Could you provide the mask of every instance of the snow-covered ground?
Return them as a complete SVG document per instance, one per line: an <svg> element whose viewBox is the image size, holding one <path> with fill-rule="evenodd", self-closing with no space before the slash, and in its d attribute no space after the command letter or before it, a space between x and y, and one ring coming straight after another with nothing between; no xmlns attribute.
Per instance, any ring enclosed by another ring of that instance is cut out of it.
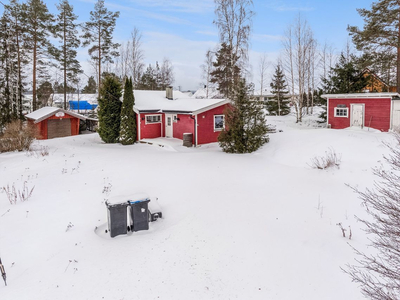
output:
<svg viewBox="0 0 400 300"><path fill-rule="evenodd" d="M189 149L181 146L181 141L160 139L130 146L103 144L97 134L90 134L36 142L36 147L48 147L49 156L41 156L37 153L5 153L0 155L0 186L13 186L21 190L24 180L29 189L34 188L30 200L11 205L4 192L0 192L0 256L7 272L8 287L0 284L1 299L221 299L363 299L359 289L341 269L356 258L350 245L361 250L367 250L368 239L353 216L368 217L358 197L346 184L361 188L370 187L375 179L371 171L388 151L382 142L394 142L390 133L354 129L338 130L315 128L312 121L306 119L303 125L295 125L293 116L281 117L268 117L268 122L277 126L277 133L270 135L270 142L256 153L243 155L225 154L214 144ZM150 224L150 230L111 239L103 230L107 221L105 200L114 196L145 193L158 197L165 218ZM324 154L331 147L343 158L339 169L317 170L310 167L310 158ZM343 237L338 223L352 230L352 240Z"/></svg>

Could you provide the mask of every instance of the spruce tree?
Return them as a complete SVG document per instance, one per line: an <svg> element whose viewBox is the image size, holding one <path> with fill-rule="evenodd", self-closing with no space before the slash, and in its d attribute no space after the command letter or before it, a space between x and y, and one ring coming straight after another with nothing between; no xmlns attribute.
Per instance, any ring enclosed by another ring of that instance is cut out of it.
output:
<svg viewBox="0 0 400 300"><path fill-rule="evenodd" d="M136 139L136 114L133 110L133 105L134 107L135 101L133 91L133 86L132 79L126 79L125 84L123 100L121 112L121 120L120 135L119 140L122 145L130 145L135 143Z"/></svg>
<svg viewBox="0 0 400 300"><path fill-rule="evenodd" d="M284 74L279 63L275 69L272 81L270 85L272 94L275 95L270 99L274 100L266 102L266 107L270 115L285 115L289 114L290 110L289 103L287 100L287 96L288 92Z"/></svg>
<svg viewBox="0 0 400 300"><path fill-rule="evenodd" d="M235 87L233 100L225 112L225 126L218 138L219 144L223 151L229 153L250 153L255 151L270 140L267 134L269 129L266 123L265 115L263 109L263 103L259 100L250 98L250 87L246 85L245 80L243 79L239 81L239 85Z"/></svg>
<svg viewBox="0 0 400 300"><path fill-rule="evenodd" d="M46 5L42 0L28 0L28 2L23 5L24 18L26 23L26 32L25 46L32 55L32 81L33 99L32 106L33 110L36 110L37 90L37 80L40 79L46 78L47 70L45 56L46 58L50 45L49 38L52 28L53 16L50 14Z"/></svg>
<svg viewBox="0 0 400 300"><path fill-rule="evenodd" d="M239 57L233 52L232 47L227 45L226 43L222 43L220 48L217 53L216 58L216 62L212 63L215 69L211 73L211 82L217 84L219 92L227 98L232 98L234 91L235 85L236 87L240 80L240 69L238 65L239 61Z"/></svg>
<svg viewBox="0 0 400 300"><path fill-rule="evenodd" d="M102 140L106 143L117 143L119 138L121 115L121 108L122 104L120 100L122 94L121 85L116 77L112 76L107 76L104 81L100 89L98 103L99 103L98 110L99 125L98 132Z"/></svg>
<svg viewBox="0 0 400 300"><path fill-rule="evenodd" d="M347 58L342 51L338 61L333 68L331 68L326 79L322 78L322 85L323 83L322 91L318 92L320 96L323 93L333 94L337 94L354 93L361 92L367 85L370 79L368 76L364 76L362 72L358 67L358 58L351 54ZM326 104L325 104L324 109L319 116L322 121L319 123L325 123L327 114L326 113ZM326 103L326 100L327 99L319 99L322 103Z"/></svg>
<svg viewBox="0 0 400 300"><path fill-rule="evenodd" d="M67 103L66 99L68 84L76 82L78 74L82 72L80 64L77 58L77 49L80 45L80 41L78 38L78 24L76 23L77 17L73 12L73 7L69 4L68 0L60 0L60 2L57 6L59 13L56 18L56 23L54 27L54 31L55 37L59 39L60 44L61 44L59 48L52 48L52 53L59 64L59 68L63 71L63 83L62 85L64 97L64 109L67 109Z"/></svg>
<svg viewBox="0 0 400 300"><path fill-rule="evenodd" d="M92 46L87 50L92 60L96 62L98 66L98 84L101 89L102 69L102 63L108 62L113 63L113 57L120 56L117 50L120 44L112 42L112 35L115 28L117 18L119 17L119 12L111 12L104 6L104 0L98 0L93 11L90 12L90 21L84 23L83 28L82 27L84 33L82 37L84 39L83 46Z"/></svg>
<svg viewBox="0 0 400 300"><path fill-rule="evenodd" d="M365 23L362 30L355 26L349 26L348 29L358 50L369 52L380 52L393 50L397 56L397 92L400 92L400 21L400 4L398 0L379 0L373 2L370 10L366 9L357 9L358 13L363 17Z"/></svg>

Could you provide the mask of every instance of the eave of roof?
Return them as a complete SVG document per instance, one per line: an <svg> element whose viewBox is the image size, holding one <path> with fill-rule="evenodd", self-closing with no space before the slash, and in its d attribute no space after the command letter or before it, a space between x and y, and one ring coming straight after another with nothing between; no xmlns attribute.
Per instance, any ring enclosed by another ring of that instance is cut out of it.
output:
<svg viewBox="0 0 400 300"><path fill-rule="evenodd" d="M38 118L33 118L28 115L24 116L29 119L34 120L34 124L36 124L44 120L53 115L57 114L58 112L62 112L69 115L80 119L85 120L88 118L84 116L76 113L59 108L44 115Z"/></svg>
<svg viewBox="0 0 400 300"><path fill-rule="evenodd" d="M337 98L344 99L348 99L361 98L359 99L368 98L388 98L399 97L400 95L399 93L392 93L388 92L386 93L361 93L341 94L325 94L321 95L322 98L329 99L335 99L333 98L339 99Z"/></svg>

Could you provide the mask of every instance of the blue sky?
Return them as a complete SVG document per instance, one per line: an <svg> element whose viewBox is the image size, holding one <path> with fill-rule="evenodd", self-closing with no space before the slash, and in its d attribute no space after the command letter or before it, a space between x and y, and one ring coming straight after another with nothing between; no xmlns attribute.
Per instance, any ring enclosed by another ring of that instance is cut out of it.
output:
<svg viewBox="0 0 400 300"><path fill-rule="evenodd" d="M135 26L141 31L146 64L161 61L165 57L169 58L173 63L175 75L175 87L179 86L183 89L195 89L200 86L201 78L200 66L203 61L207 49L216 47L218 40L218 29L213 25L214 13L214 0L106 0L106 6L113 11L120 11L120 17L117 22L115 33L115 41L120 43L128 39L131 31ZM348 24L362 26L363 22L355 9L360 8L370 8L373 0L311 0L307 1L293 0L254 0L254 10L256 14L253 21L253 31L251 39L250 56L250 62L256 71L259 58L262 53L267 53L268 57L272 64L276 61L282 48L282 38L285 30L299 14L308 21L319 43L322 44L326 42L333 45L338 52L344 48L349 37L346 29ZM89 19L89 12L94 8L95 0L70 0L81 23ZM92 73L87 63L87 48L79 51L81 60L88 75ZM55 5L59 1L51 0L44 0L53 13L57 12ZM253 82L258 86L258 76L254 70Z"/></svg>

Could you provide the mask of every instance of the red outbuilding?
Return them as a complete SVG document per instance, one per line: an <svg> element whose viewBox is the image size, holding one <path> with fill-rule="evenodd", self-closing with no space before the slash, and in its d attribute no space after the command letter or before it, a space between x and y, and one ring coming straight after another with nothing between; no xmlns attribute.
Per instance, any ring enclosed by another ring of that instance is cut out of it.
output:
<svg viewBox="0 0 400 300"><path fill-rule="evenodd" d="M64 110L60 108L52 107L44 107L24 116L28 119L29 123L34 125L37 129L39 135L38 139L49 139L53 138L77 135L79 134L79 128L80 120L85 120L88 118L81 115L73 112Z"/></svg>
<svg viewBox="0 0 400 300"><path fill-rule="evenodd" d="M224 117L224 111L229 102L227 99L201 99L191 98L182 92L176 91L172 91L172 88L167 88L167 91L150 91L134 90L135 101L134 110L137 115L137 136L139 141L145 139L163 137L167 137L183 139L184 134L192 134L192 144L199 145L216 142L220 133L225 126Z"/></svg>
<svg viewBox="0 0 400 300"><path fill-rule="evenodd" d="M357 93L353 94L326 94L321 96L327 99L327 124L329 128L340 129L354 126L355 127L368 127L380 130L386 132L400 127L400 98L398 93Z"/></svg>

